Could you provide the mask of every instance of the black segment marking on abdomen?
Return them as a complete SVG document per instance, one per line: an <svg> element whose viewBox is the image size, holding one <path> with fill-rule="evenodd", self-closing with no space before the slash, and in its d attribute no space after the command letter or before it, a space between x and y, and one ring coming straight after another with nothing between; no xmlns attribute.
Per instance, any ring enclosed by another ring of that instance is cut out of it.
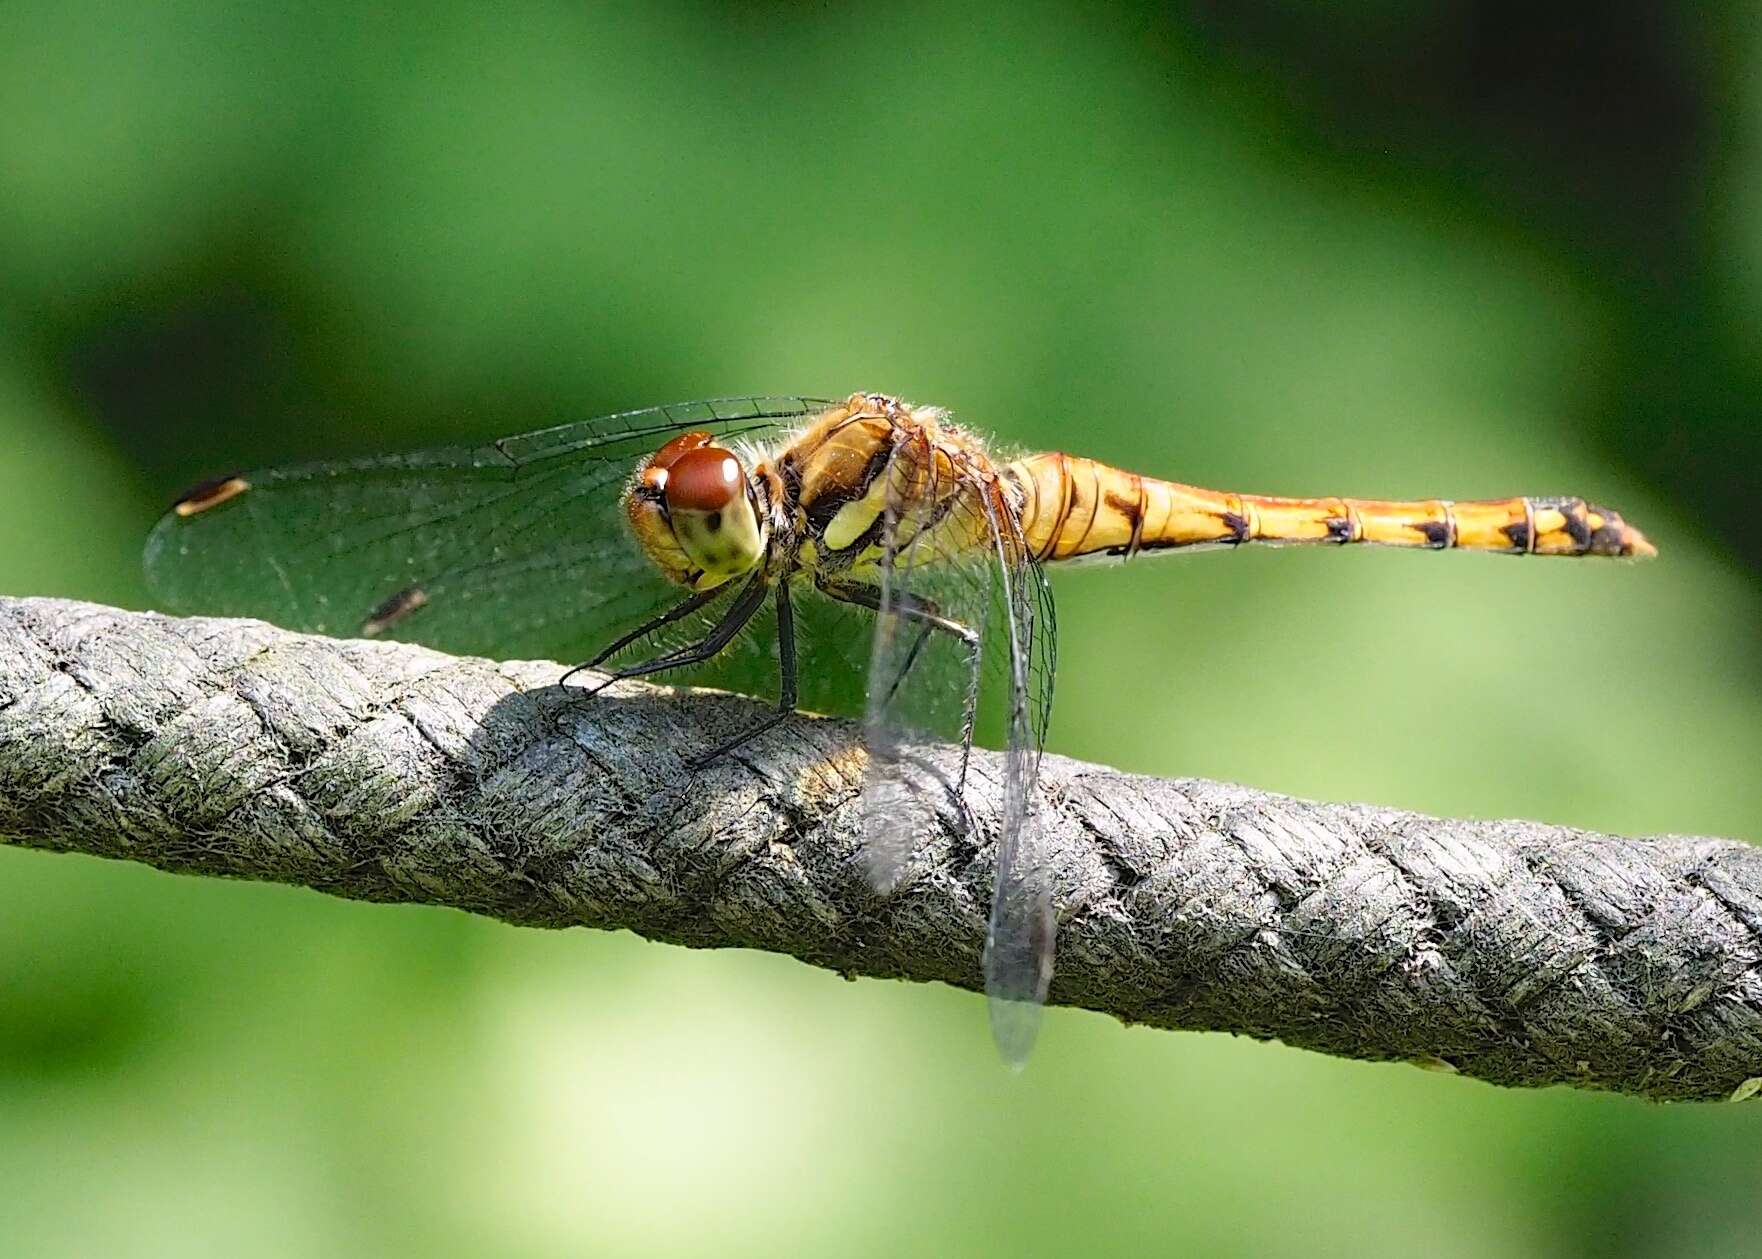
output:
<svg viewBox="0 0 1762 1259"><path fill-rule="evenodd" d="M1564 530L1572 540L1575 546L1581 549L1588 549L1590 544L1590 531L1585 514L1586 505L1582 500L1572 497L1551 497L1532 500L1533 506L1543 510L1552 510L1560 513L1564 522Z"/></svg>
<svg viewBox="0 0 1762 1259"><path fill-rule="evenodd" d="M1106 554L1129 557L1140 548L1146 498L1142 478L1135 478L1138 486L1138 497L1130 502L1109 490L1105 496L1105 505L1130 521L1131 529L1127 543L1120 547L1107 548Z"/></svg>
<svg viewBox="0 0 1762 1259"><path fill-rule="evenodd" d="M1585 511L1585 505L1581 502L1575 502L1570 506L1562 509L1566 524L1566 529L1575 546L1581 550L1589 550L1591 543L1591 533Z"/></svg>

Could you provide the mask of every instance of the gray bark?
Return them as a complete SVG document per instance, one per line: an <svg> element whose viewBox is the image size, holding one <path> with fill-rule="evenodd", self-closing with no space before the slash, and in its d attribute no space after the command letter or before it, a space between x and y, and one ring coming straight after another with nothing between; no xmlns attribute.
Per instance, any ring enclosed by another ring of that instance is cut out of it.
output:
<svg viewBox="0 0 1762 1259"><path fill-rule="evenodd" d="M700 772L689 761L755 718L758 708L737 697L629 685L591 700L555 685L561 666L457 658L398 643L328 641L246 621L170 618L51 599L0 599L0 833L16 844L140 861L169 871L286 882L356 899L444 904L527 926L623 928L681 945L775 950L842 973L977 986L989 893L989 841L971 841L954 815L920 836L905 884L888 899L870 891L858 853L857 796L865 759L850 723L800 716ZM1719 838L1611 838L1536 823L1450 821L1370 806L1317 804L1209 781L1157 780L1048 756L1042 781L1060 927L1052 1000L1163 1028L1227 1030L1354 1058L1412 1060L1511 1086L1566 1084L1668 1100L1746 1097L1762 1085L1762 850ZM968 793L982 831L998 811L999 760L977 754Z"/></svg>

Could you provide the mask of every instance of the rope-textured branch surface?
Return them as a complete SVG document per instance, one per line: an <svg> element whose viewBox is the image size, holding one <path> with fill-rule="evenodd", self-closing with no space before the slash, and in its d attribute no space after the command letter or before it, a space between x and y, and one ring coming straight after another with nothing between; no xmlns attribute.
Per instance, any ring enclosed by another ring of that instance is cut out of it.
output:
<svg viewBox="0 0 1762 1259"><path fill-rule="evenodd" d="M848 722L795 718L701 771L691 760L756 717L750 700L629 685L592 699L556 684L561 666L457 658L406 645L297 636L257 622L170 618L51 599L0 599L0 834L19 844L137 860L166 870L294 883L352 898L446 904L523 925L622 928L679 944L776 950L843 973L977 986L989 891L989 840L973 841L952 809L937 832L919 835L905 886L884 900L869 889L858 853L861 750ZM1153 780L1048 756L1041 776L1061 927L1051 1000L1165 1028L1228 1030L1357 1058L1423 1060L1506 1085L1572 1084L1670 1100L1745 1097L1762 1085L1762 850L1717 838L1610 838L1527 822L1456 822L1366 806L1314 804L1213 782ZM997 758L977 754L969 782L970 809L987 834L1001 795Z"/></svg>

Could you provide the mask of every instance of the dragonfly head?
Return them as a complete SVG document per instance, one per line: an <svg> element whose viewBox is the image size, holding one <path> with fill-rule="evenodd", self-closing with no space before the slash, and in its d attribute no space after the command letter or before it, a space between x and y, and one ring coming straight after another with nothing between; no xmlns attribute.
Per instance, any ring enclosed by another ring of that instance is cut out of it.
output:
<svg viewBox="0 0 1762 1259"><path fill-rule="evenodd" d="M712 588L753 570L762 561L769 538L765 516L739 458L732 451L716 445L708 432L690 432L671 439L642 465L626 494L625 507L632 529L647 555L673 581L701 591Z"/></svg>

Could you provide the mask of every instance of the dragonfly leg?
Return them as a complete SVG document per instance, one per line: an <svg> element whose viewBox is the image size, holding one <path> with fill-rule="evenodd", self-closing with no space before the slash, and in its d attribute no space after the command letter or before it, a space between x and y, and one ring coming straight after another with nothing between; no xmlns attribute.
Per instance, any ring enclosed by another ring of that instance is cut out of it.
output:
<svg viewBox="0 0 1762 1259"><path fill-rule="evenodd" d="M595 668L632 643L704 607L726 592L724 588L717 587L705 591L701 591L678 603L612 642L590 659L572 668L559 680L559 684L565 684L579 672Z"/></svg>
<svg viewBox="0 0 1762 1259"><path fill-rule="evenodd" d="M777 622L780 677L780 688L776 712L694 761L690 768L699 769L718 759L780 723L796 712L799 689L792 606L789 584L785 579L777 588Z"/></svg>
<svg viewBox="0 0 1762 1259"><path fill-rule="evenodd" d="M943 616L932 601L901 591L894 594L896 605L891 611L903 618L931 629L939 630L959 639L971 650L978 650L979 633L965 623ZM857 605L878 613L881 609L881 591L875 586L863 583L827 583L817 587L831 598Z"/></svg>
<svg viewBox="0 0 1762 1259"><path fill-rule="evenodd" d="M587 693L596 694L614 682L651 675L708 661L725 649L751 619L763 602L770 584L765 573L761 572L754 577L726 610L721 618L702 640L644 662L613 671Z"/></svg>

